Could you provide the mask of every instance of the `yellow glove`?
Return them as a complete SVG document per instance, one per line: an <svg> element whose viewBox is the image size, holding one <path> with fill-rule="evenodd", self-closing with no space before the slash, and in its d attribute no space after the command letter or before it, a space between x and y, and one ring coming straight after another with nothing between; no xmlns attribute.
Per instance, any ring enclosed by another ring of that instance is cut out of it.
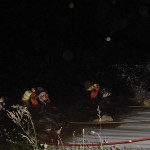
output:
<svg viewBox="0 0 150 150"><path fill-rule="evenodd" d="M32 92L27 90L26 92L25 90L24 96L23 94L22 100L25 101L29 100L32 93Z"/></svg>

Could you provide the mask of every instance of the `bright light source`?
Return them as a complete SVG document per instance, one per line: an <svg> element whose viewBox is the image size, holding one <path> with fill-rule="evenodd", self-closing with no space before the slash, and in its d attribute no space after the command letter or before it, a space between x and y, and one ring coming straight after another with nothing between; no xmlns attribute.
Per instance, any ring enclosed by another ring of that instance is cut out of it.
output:
<svg viewBox="0 0 150 150"><path fill-rule="evenodd" d="M111 37L107 37L106 40L106 41L110 42L108 41L111 41Z"/></svg>
<svg viewBox="0 0 150 150"><path fill-rule="evenodd" d="M69 8L74 8L74 4L72 3L70 3L69 6Z"/></svg>

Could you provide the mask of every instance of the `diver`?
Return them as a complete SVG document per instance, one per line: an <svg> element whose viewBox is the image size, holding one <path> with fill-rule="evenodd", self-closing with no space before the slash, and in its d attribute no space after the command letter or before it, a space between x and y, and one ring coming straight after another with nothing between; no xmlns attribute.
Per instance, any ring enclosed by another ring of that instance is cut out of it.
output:
<svg viewBox="0 0 150 150"><path fill-rule="evenodd" d="M25 91L25 92L21 100L21 103L24 104L22 105L27 107L34 106L36 107L41 105L45 106L50 103L50 101L47 91L42 87L36 87L38 88L33 88L29 91L30 90Z"/></svg>

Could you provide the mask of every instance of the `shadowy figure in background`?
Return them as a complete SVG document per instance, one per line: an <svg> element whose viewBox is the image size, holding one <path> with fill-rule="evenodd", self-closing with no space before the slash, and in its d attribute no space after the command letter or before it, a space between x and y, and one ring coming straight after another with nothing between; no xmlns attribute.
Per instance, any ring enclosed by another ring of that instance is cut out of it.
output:
<svg viewBox="0 0 150 150"><path fill-rule="evenodd" d="M38 107L39 106L45 106L50 103L50 100L47 92L44 88L40 87L35 87L37 88L33 88L29 91L30 90L25 91L25 92L21 100L22 105L25 106L29 107L32 106Z"/></svg>
<svg viewBox="0 0 150 150"><path fill-rule="evenodd" d="M4 96L0 95L0 111L5 109L4 106L5 106L5 102L3 97Z"/></svg>
<svg viewBox="0 0 150 150"><path fill-rule="evenodd" d="M3 96L1 92L0 94L0 133L2 131L3 127L3 122L6 117L5 108L5 101Z"/></svg>

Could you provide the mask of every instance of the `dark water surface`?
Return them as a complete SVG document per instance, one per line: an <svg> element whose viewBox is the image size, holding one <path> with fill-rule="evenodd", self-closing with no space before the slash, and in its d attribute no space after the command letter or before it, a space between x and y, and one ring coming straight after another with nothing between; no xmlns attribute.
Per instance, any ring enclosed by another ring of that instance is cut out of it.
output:
<svg viewBox="0 0 150 150"><path fill-rule="evenodd" d="M84 128L84 135L85 143L99 143L100 139L99 136L101 136L101 139L104 140L104 139L108 142L114 142L119 141L136 139L148 137L150 138L150 109L148 108L137 108L131 107L127 109L129 109L129 113L127 113L121 116L119 119L121 119L120 122L112 124L101 125L101 127L98 125L94 125L76 124L70 124L70 128L73 129L73 128L76 129L77 133L76 131L77 134L65 138L65 142L70 143L83 143L83 136L82 131ZM118 145L119 147L123 148L124 146L128 147L146 149L150 149L150 141L140 141L142 142L130 143Z"/></svg>

